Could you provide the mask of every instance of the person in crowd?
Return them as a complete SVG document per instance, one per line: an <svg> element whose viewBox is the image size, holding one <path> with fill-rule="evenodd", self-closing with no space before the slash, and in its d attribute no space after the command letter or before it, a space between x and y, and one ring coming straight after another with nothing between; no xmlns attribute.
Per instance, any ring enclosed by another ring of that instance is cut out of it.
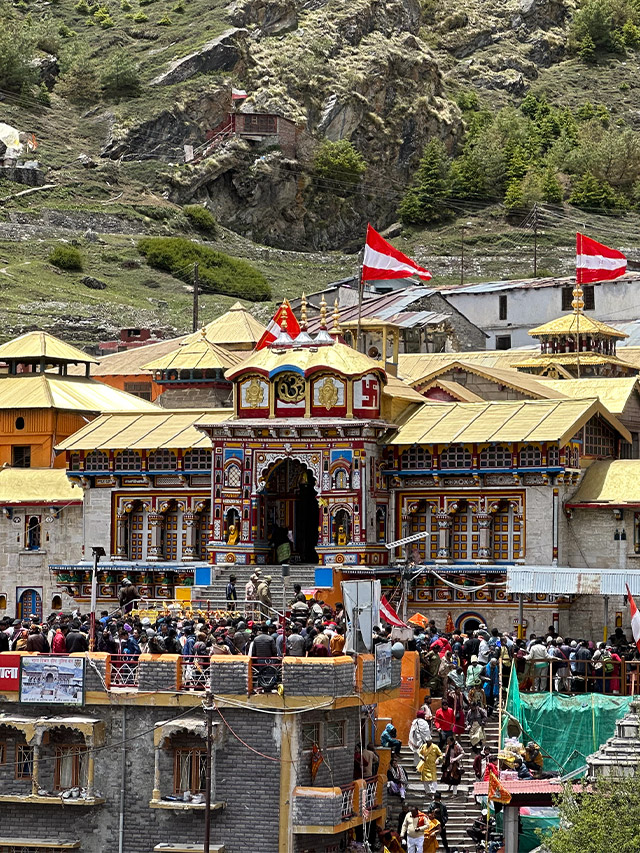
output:
<svg viewBox="0 0 640 853"><path fill-rule="evenodd" d="M446 825L449 818L447 806L442 800L442 796L441 792L437 791L433 794L433 799L427 810L427 814L432 813L435 819L439 823L440 837L445 853L449 853L449 847L446 830Z"/></svg>
<svg viewBox="0 0 640 853"><path fill-rule="evenodd" d="M464 755L464 751L457 738L452 732L448 737L442 763L442 775L441 779L442 783L448 785L448 791L455 797L458 792L458 786L461 780L463 769L462 760Z"/></svg>
<svg viewBox="0 0 640 853"><path fill-rule="evenodd" d="M485 728L487 720L487 713L485 709L476 702L473 702L467 714L466 720L470 743L474 752L478 752L482 749L486 737Z"/></svg>
<svg viewBox="0 0 640 853"><path fill-rule="evenodd" d="M419 751L423 744L432 739L431 730L429 725L426 721L424 711L418 710L416 717L413 721L409 733L408 740L408 744L412 751L414 756L414 766L418 765L420 759L419 755Z"/></svg>
<svg viewBox="0 0 640 853"><path fill-rule="evenodd" d="M432 705L432 700L431 696L426 695L423 700L423 703L420 709L424 712L426 722L431 726L433 718Z"/></svg>
<svg viewBox="0 0 640 853"><path fill-rule="evenodd" d="M237 608L238 596L236 586L236 575L230 575L226 588L226 595L227 609L231 611Z"/></svg>
<svg viewBox="0 0 640 853"><path fill-rule="evenodd" d="M518 779L528 780L533 778L533 776L526 764L520 757L516 757L514 764L514 768L517 773Z"/></svg>
<svg viewBox="0 0 640 853"><path fill-rule="evenodd" d="M400 753L401 746L401 742L397 737L397 730L390 722L385 728L381 735L380 741L382 747L389 748L397 755Z"/></svg>
<svg viewBox="0 0 640 853"><path fill-rule="evenodd" d="M536 692L545 692L547 689L547 682L550 657L547 650L547 647L543 639L538 637L533 642L530 647L527 655L527 659L530 667L529 674L533 681L533 690Z"/></svg>
<svg viewBox="0 0 640 853"><path fill-rule="evenodd" d="M442 760L442 753L439 747L430 740L423 744L419 751L420 762L417 767L427 797L435 793L437 789L437 769L436 765Z"/></svg>
<svg viewBox="0 0 640 853"><path fill-rule="evenodd" d="M438 731L441 749L445 744L448 736L452 731L455 724L455 717L453 708L450 708L447 701L443 699L440 707L436 712L434 719L434 728Z"/></svg>
<svg viewBox="0 0 640 853"><path fill-rule="evenodd" d="M141 597L137 587L133 584L129 578L125 577L122 582L118 597L121 610L123 614L127 614L131 612L139 601Z"/></svg>
<svg viewBox="0 0 640 853"><path fill-rule="evenodd" d="M498 702L500 691L500 675L497 658L492 657L486 666L484 672L484 681L483 685L486 701L487 712L490 717L493 713L495 704Z"/></svg>
<svg viewBox="0 0 640 853"><path fill-rule="evenodd" d="M397 796L404 802L406 796L406 792L408 784L408 778L405 769L399 762L396 756L392 755L387 773L387 790L390 795Z"/></svg>
<svg viewBox="0 0 640 853"><path fill-rule="evenodd" d="M435 815L435 811L432 809L427 809L426 815L427 821L424 832L424 838L423 853L435 853L438 849L437 833L440 828L440 824Z"/></svg>
<svg viewBox="0 0 640 853"><path fill-rule="evenodd" d="M424 834L428 824L426 816L420 812L417 806L413 806L409 812L405 815L401 831L401 836L405 841L408 853L423 853L424 847Z"/></svg>
<svg viewBox="0 0 640 853"><path fill-rule="evenodd" d="M466 673L465 685L467 693L467 698L470 703L474 701L481 703L483 707L486 705L486 696L484 692L483 686L485 675L485 668L479 663L476 655L472 655Z"/></svg>
<svg viewBox="0 0 640 853"><path fill-rule="evenodd" d="M50 650L50 646L46 636L42 632L39 624L33 624L30 629L27 640L27 646L26 651L31 652L48 653Z"/></svg>
<svg viewBox="0 0 640 853"><path fill-rule="evenodd" d="M376 751L373 743L369 742L366 747L361 750L363 772L365 777L369 778L377 774L379 763L379 757Z"/></svg>

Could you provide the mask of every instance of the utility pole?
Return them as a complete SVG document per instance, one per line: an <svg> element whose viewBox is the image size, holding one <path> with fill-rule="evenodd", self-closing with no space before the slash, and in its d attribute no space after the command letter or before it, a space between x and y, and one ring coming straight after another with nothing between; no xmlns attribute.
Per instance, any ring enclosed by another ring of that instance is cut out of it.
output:
<svg viewBox="0 0 640 853"><path fill-rule="evenodd" d="M537 252L538 230L538 210L537 203L534 203L533 214L534 243L533 273L535 279L537 276Z"/></svg>
<svg viewBox="0 0 640 853"><path fill-rule="evenodd" d="M210 823L211 801L211 792L212 782L211 775L212 753L212 727L213 697L209 689L205 695L205 702L204 709L206 716L206 773L205 796L204 825L204 832L203 853L210 853Z"/></svg>
<svg viewBox="0 0 640 853"><path fill-rule="evenodd" d="M193 273L193 316L192 331L196 332L199 325L199 267L198 263L195 263Z"/></svg>
<svg viewBox="0 0 640 853"><path fill-rule="evenodd" d="M460 272L460 285L464 285L464 225L461 228L461 249Z"/></svg>

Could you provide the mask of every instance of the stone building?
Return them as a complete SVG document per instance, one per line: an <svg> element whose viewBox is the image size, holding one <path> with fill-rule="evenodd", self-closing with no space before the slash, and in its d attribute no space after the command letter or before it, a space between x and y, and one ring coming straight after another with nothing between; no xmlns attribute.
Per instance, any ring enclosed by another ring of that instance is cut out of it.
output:
<svg viewBox="0 0 640 853"><path fill-rule="evenodd" d="M0 721L0 802L1 806L0 849L59 853L71 849L93 853L118 849L125 853L202 850L207 742L203 692L193 688L189 667L179 655L141 656L139 662L128 666L125 679L121 663L107 654L89 653L64 659L78 666L76 697L83 706L64 709L42 698L36 706L22 701L16 681L3 688ZM320 659L283 658L279 674L281 694L255 692L255 669L247 656L212 657L206 681L213 694L212 737L211 852L220 853L330 853L344 848L346 839L385 815L385 783L390 751L379 748L380 762L377 776L354 779L354 747L373 738L376 705L382 693L376 691L373 655ZM384 689L384 699L398 698L402 662L392 661L391 684ZM24 665L20 655L1 653L0 668L17 672ZM316 743L324 760L312 779L311 750ZM30 672L38 660L29 656Z"/></svg>

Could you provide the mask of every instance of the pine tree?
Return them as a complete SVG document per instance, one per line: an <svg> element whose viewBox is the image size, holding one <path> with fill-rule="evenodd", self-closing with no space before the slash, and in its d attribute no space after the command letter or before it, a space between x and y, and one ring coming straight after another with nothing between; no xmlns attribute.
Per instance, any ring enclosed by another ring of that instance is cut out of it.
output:
<svg viewBox="0 0 640 853"><path fill-rule="evenodd" d="M452 213L444 201L449 193L451 181L451 163L443 143L438 140L433 140L427 144L419 164L414 184L407 191L398 209L398 213L402 221L411 224L420 224L441 221L449 217Z"/></svg>
<svg viewBox="0 0 640 853"><path fill-rule="evenodd" d="M587 171L575 184L569 199L569 203L586 210L605 210L610 211L624 209L626 205L625 201L618 195L608 182L596 178L591 172Z"/></svg>
<svg viewBox="0 0 640 853"><path fill-rule="evenodd" d="M544 201L550 204L558 204L562 202L563 198L563 191L562 186L558 180L555 172L552 167L547 167L544 173L541 186L542 190L542 197Z"/></svg>

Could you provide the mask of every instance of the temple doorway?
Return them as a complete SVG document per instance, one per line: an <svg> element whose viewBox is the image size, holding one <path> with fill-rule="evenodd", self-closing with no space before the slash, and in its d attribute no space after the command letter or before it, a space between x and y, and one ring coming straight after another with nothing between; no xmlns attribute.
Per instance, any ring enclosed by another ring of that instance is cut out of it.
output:
<svg viewBox="0 0 640 853"><path fill-rule="evenodd" d="M266 474L263 492L264 513L263 518L263 535L271 546L269 561L275 563L295 562L313 564L319 563L316 548L318 540L319 506L315 489L315 479L313 474L300 460L289 458L276 461Z"/></svg>

